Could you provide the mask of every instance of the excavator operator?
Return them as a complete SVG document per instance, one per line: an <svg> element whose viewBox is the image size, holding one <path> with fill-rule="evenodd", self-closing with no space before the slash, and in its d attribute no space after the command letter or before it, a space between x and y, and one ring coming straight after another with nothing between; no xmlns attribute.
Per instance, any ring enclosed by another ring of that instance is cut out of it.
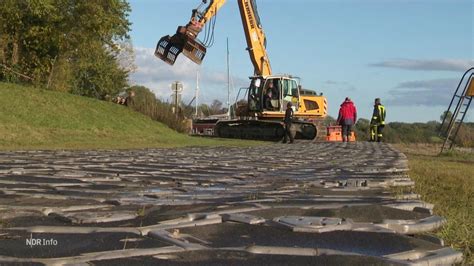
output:
<svg viewBox="0 0 474 266"><path fill-rule="evenodd" d="M267 92L264 97L264 106L266 110L273 111L275 109L272 103L272 100L273 94L271 89L268 89Z"/></svg>
<svg viewBox="0 0 474 266"><path fill-rule="evenodd" d="M270 90L271 91L273 96L272 99L274 100L278 100L279 98L279 93L277 87L276 89L273 82L270 82L267 90Z"/></svg>

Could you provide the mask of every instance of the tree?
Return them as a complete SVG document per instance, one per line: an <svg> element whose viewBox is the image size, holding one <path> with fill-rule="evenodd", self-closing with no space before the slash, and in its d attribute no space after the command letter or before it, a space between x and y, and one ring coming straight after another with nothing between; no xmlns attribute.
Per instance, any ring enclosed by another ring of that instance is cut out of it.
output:
<svg viewBox="0 0 474 266"><path fill-rule="evenodd" d="M206 104L200 104L198 108L198 112L204 116L205 117L212 115L212 112L210 107Z"/></svg>
<svg viewBox="0 0 474 266"><path fill-rule="evenodd" d="M157 100L155 94L149 89L143 86L131 86L127 91L129 96L133 90L134 95L132 100L128 100L130 107L136 111L140 112L157 120L156 114L157 110L156 109Z"/></svg>
<svg viewBox="0 0 474 266"><path fill-rule="evenodd" d="M135 64L135 55L132 43L130 39L125 39L127 40L122 41L117 44L118 47L117 60L119 64L121 69L122 69L128 73L132 73L136 71L137 68Z"/></svg>
<svg viewBox="0 0 474 266"><path fill-rule="evenodd" d="M127 85L127 72L120 67L114 56L106 51L99 49L91 51L91 55L78 58L73 68L74 70L74 80L72 92L79 95L98 98L99 99L105 99L107 95L115 95L124 90Z"/></svg>
<svg viewBox="0 0 474 266"><path fill-rule="evenodd" d="M368 119L360 118L356 123L354 129L355 132L358 139L359 140L367 140L368 138L369 130L370 126L370 122Z"/></svg>
<svg viewBox="0 0 474 266"><path fill-rule="evenodd" d="M324 120L324 125L330 126L328 125L335 125L337 121L336 120L335 118L329 115L325 117Z"/></svg>
<svg viewBox="0 0 474 266"><path fill-rule="evenodd" d="M133 86L127 89L128 97L128 106L134 110L143 114L149 117L154 120L161 122L165 124L172 129L183 133L188 131L188 129L183 116L179 112L178 115L172 111L172 107L169 103L158 100L153 92L149 89L143 86ZM133 94L135 96L129 96Z"/></svg>
<svg viewBox="0 0 474 266"><path fill-rule="evenodd" d="M3 67L0 78L5 80L16 81L22 77L14 73L19 72L27 76L33 77L33 81L39 82L51 66L55 54L58 51L54 31L54 22L57 18L58 13L51 0L47 1L3 0L0 12L0 36L2 36L2 41L0 45L2 52L2 64L15 71L10 71Z"/></svg>
<svg viewBox="0 0 474 266"><path fill-rule="evenodd" d="M72 92L87 96L102 98L106 95L124 89L130 69L121 65L119 58L123 50L120 45L129 41L128 31L131 27L127 17L131 6L124 0L99 0L81 1L59 0L3 0L0 12L0 63L10 68L1 67L0 80L17 81L23 79L16 72L28 76L33 80L23 80L52 89Z"/></svg>
<svg viewBox="0 0 474 266"><path fill-rule="evenodd" d="M453 115L452 112L448 111L444 111L440 116L440 120L442 123L445 119L446 117L446 121L452 120L451 119Z"/></svg>
<svg viewBox="0 0 474 266"><path fill-rule="evenodd" d="M448 111L444 111L440 116L440 118L441 124L439 125L437 129L442 135L446 134L448 129L449 123L451 120L453 116L452 112Z"/></svg>
<svg viewBox="0 0 474 266"><path fill-rule="evenodd" d="M355 126L357 129L363 132L369 132L370 122L369 120L364 118L360 118L357 122Z"/></svg>
<svg viewBox="0 0 474 266"><path fill-rule="evenodd" d="M209 108L210 108L210 113L213 114L218 114L223 113L223 103L220 101L216 99L214 99Z"/></svg>

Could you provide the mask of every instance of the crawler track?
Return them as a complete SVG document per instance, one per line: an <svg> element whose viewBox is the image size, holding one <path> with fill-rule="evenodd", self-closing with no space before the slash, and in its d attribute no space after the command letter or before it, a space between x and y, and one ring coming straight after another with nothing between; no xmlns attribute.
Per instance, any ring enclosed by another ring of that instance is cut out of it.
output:
<svg viewBox="0 0 474 266"><path fill-rule="evenodd" d="M261 120L233 120L229 121L218 121L215 127L216 135L222 138L244 139L248 139L270 141L278 141L284 138L285 131L284 126L281 121ZM292 133L296 139L312 140L316 138L317 134L317 129L314 124L307 122L303 122L295 121L292 126Z"/></svg>

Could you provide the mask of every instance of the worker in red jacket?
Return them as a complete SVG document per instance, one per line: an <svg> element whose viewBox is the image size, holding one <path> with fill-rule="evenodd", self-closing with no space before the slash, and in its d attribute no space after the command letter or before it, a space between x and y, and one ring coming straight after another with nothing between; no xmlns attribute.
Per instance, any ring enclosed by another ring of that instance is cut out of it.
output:
<svg viewBox="0 0 474 266"><path fill-rule="evenodd" d="M338 117L337 122L342 128L342 141L347 143L350 139L351 134L352 130L352 126L356 123L357 119L357 113L356 108L354 104L349 97L346 97L345 101L342 103L340 108Z"/></svg>

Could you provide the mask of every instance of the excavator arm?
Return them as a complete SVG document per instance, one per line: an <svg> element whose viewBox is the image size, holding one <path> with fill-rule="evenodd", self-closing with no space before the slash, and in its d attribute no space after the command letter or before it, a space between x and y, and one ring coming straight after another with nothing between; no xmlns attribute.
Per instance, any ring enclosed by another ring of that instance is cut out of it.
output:
<svg viewBox="0 0 474 266"><path fill-rule="evenodd" d="M266 77L272 74L271 67L267 53L266 48L266 38L260 20L257 9L256 0L238 0L239 7L242 21L247 43L247 49L249 53L252 63L254 67L254 75Z"/></svg>
<svg viewBox="0 0 474 266"><path fill-rule="evenodd" d="M176 34L172 36L167 35L161 38L158 43L155 52L155 56L172 65L174 64L179 54L182 53L197 64L201 64L205 56L207 49L206 45L197 39L198 35L206 25L216 16L218 11L226 2L226 0L211 0L209 4L203 12L199 11L200 7L207 4L207 0L203 0L203 2L198 8L193 10L191 18L187 25L178 27ZM266 41L265 36L258 14L255 0L238 0L241 17L248 47L247 47L254 69L254 74L260 76L266 76L271 75L271 68L266 49Z"/></svg>

